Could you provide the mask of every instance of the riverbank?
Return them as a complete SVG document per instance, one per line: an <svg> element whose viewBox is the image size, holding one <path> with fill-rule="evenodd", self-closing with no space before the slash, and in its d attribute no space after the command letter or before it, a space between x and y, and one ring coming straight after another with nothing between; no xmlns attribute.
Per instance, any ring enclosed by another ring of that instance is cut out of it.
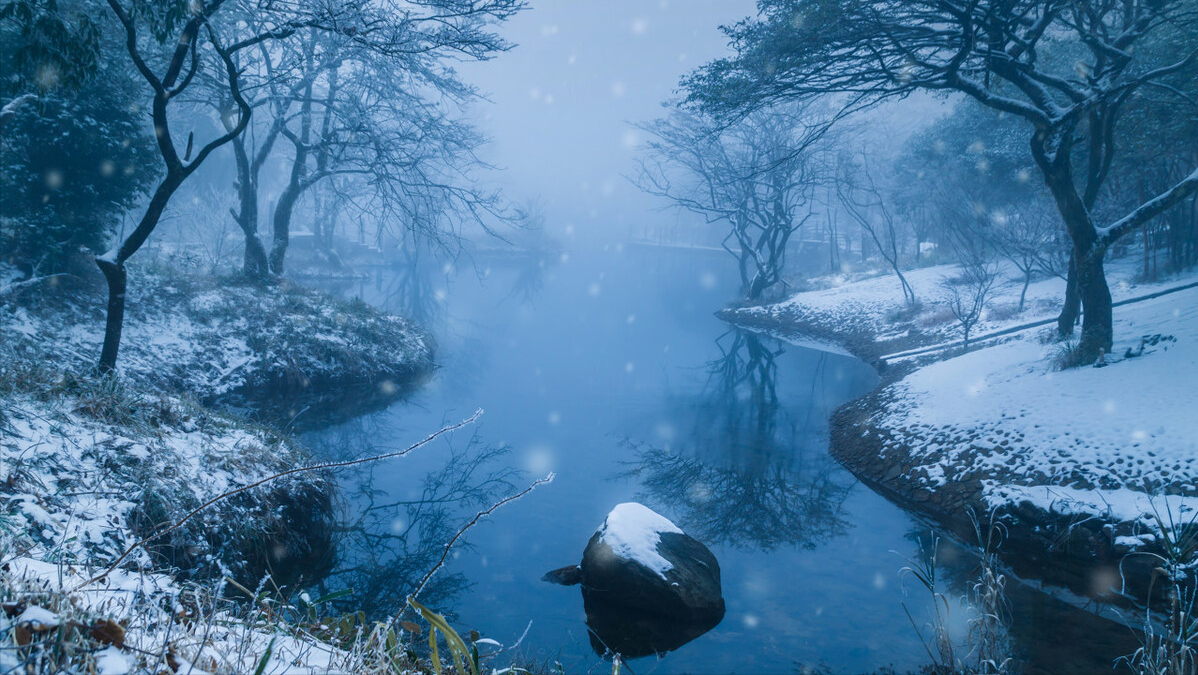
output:
<svg viewBox="0 0 1198 675"><path fill-rule="evenodd" d="M131 269L128 303L117 371L134 385L147 391L190 395L205 404L260 414L269 421L342 419L385 407L432 371L434 345L430 335L406 319L382 313L361 302L344 302L286 280L270 285L255 284L238 277L213 277L152 268ZM103 336L106 289L94 266L82 265L73 275L53 278L5 293L0 308L0 335L14 360L51 365L64 371L83 372L94 365Z"/></svg>
<svg viewBox="0 0 1198 675"><path fill-rule="evenodd" d="M941 522L967 542L977 540L969 514L997 513L1007 529L1004 558L1017 574L1065 587L1084 597L1145 597L1157 561L1136 552L1163 553L1166 541L1182 535L1198 512L1198 420L1185 412L1198 371L1198 289L1192 288L1115 309L1116 348L1106 367L1060 370L1070 344L1051 341L1052 327L1008 334L963 354L958 347L910 359L892 359L881 389L838 410L832 421L832 453L857 476L890 499ZM844 284L796 295L780 305L724 312L726 319L783 334L838 338L858 356L875 359L900 350L953 341L953 324L931 321L941 310L929 302L909 316L894 316L903 303L897 280L891 277ZM1051 307L1064 286L1058 280L1044 280L1028 288L1030 309L1019 316L1008 309L1019 288L1001 288L977 335L1039 320L1036 310ZM1194 282L1192 276L1150 285L1133 281L1129 265L1117 261L1112 266L1111 288L1116 301ZM944 267L915 271L908 276L918 292L953 271Z"/></svg>
<svg viewBox="0 0 1198 675"><path fill-rule="evenodd" d="M303 472L216 502L145 546L133 547L218 496L312 461L286 431L299 416L353 414L394 401L406 385L432 369L432 340L411 323L357 303L344 303L287 282L269 286L148 269L134 270L118 373L101 379L92 373L103 331L104 286L84 267L78 273L0 289L0 653L0 671L35 663L54 672L179 672L252 672L262 662L266 672L386 672L418 665L403 652L399 634L343 617L325 617L299 589L317 582L335 561L336 484L326 472ZM128 551L131 555L104 579L84 584ZM335 620L348 627L343 633L328 627Z"/></svg>

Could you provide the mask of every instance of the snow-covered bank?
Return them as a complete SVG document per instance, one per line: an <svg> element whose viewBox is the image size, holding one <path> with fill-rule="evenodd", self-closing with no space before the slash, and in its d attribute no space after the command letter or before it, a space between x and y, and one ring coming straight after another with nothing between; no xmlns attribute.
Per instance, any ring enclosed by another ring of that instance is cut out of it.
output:
<svg viewBox="0 0 1198 675"><path fill-rule="evenodd" d="M119 382L44 381L44 370L4 368L3 396L0 405L0 553L70 564L98 565L113 561L129 546L219 494L304 463L304 455L293 443L269 430L224 417L175 397L141 395ZM306 474L218 503L177 531L136 552L132 564L143 569L178 569L188 576L210 577L228 574L253 584L269 567L283 584L302 565L309 576L331 557L332 482L320 474Z"/></svg>
<svg viewBox="0 0 1198 675"><path fill-rule="evenodd" d="M1155 564L1148 556L1128 556L1132 551L1161 551L1162 542L1190 527L1198 516L1198 416L1194 415L1194 384L1198 379L1198 290L1194 273L1155 283L1136 282L1134 260L1112 261L1109 278L1115 302L1177 289L1167 295L1133 302L1115 309L1115 348L1105 367L1060 370L1067 344L1051 340L1055 326L1014 332L964 354L957 347L903 361L903 367L889 370L886 386L838 410L833 420L833 454L865 482L892 499L943 522L969 542L975 538L969 514L996 511L1005 522L1010 539L1005 556L1017 572L1092 596L1120 592L1143 598ZM804 292L776 305L725 311L722 317L737 324L778 333L838 340L860 357L875 358L905 349L960 341L960 327L935 300L938 287L958 269L941 265L906 273L923 304L917 311L906 310L898 281L891 275L855 281L826 280L821 289ZM974 334L981 335L1055 317L1064 290L1061 279L1046 279L1030 284L1024 313L1014 312L1022 285L1009 278L999 286ZM1128 586L1120 589L1120 570Z"/></svg>
<svg viewBox="0 0 1198 675"><path fill-rule="evenodd" d="M890 273L854 279L841 275L812 279L813 290L802 291L777 304L721 310L717 315L729 322L782 337L817 338L838 343L856 355L869 361L902 351L961 340L961 328L944 301L944 284L961 273L957 265L939 265L904 272L920 303L915 309L907 306L897 277ZM1018 325L1054 320L1061 307L1065 284L1059 277L1039 278L1028 286L1022 312L1018 310L1023 281L1017 270L1009 264L999 267L999 281L990 294L980 321L970 330L973 338ZM1127 257L1107 264L1109 286L1115 302L1196 281L1192 278L1171 279L1154 284L1136 280L1137 262Z"/></svg>
<svg viewBox="0 0 1198 675"><path fill-rule="evenodd" d="M295 588L316 583L334 561L335 483L322 472L303 472L218 501L157 540L135 549L107 579L75 588L119 559L124 551L221 494L311 462L287 435L204 403L244 403L261 409L276 400L333 416L337 399L356 414L401 394L405 382L431 368L431 342L414 325L357 303L344 303L294 285L254 286L231 280L138 271L133 275L118 374L101 379L94 374L94 362L102 339L104 292L86 270L0 290L0 671L85 673L252 672L263 662L263 672L401 672L409 662L392 632L351 618L321 616ZM254 590L267 577L269 596L238 604L220 596L237 583Z"/></svg>
<svg viewBox="0 0 1198 675"><path fill-rule="evenodd" d="M355 411L387 403L432 367L432 338L404 318L386 315L360 302L343 302L289 282L262 286L235 279L136 270L131 273L129 297L118 367L123 376L149 390L189 394L204 401L230 403L255 409L284 407L277 412L289 418L306 408L336 416L338 404L350 404ZM0 336L15 358L80 373L93 365L103 338L105 295L98 273L83 268L85 278L67 277L29 286L5 295L0 308Z"/></svg>

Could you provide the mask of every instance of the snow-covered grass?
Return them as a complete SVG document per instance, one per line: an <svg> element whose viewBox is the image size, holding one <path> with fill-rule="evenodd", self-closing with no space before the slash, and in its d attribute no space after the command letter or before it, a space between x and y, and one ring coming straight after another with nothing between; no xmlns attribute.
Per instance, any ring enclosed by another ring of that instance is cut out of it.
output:
<svg viewBox="0 0 1198 675"><path fill-rule="evenodd" d="M224 399L254 407L273 404L285 396L290 406L329 404L321 394L335 388L331 400L345 399L347 387L357 396L394 396L406 381L431 369L432 345L428 335L403 318L383 314L360 302L343 302L286 281L273 285L254 285L235 278L218 278L135 268L130 273L129 296L117 370L140 387L157 391L186 392L202 400ZM0 336L15 358L81 372L95 364L103 337L106 296L102 281L86 267L75 277L55 279L7 294L0 306Z"/></svg>
<svg viewBox="0 0 1198 675"><path fill-rule="evenodd" d="M287 672L422 673L426 667L410 656L412 635L353 616L325 617L300 590L332 562L334 483L321 472L306 472L224 499L152 543L139 547L103 581L78 586L117 560L125 550L217 495L307 463L306 453L282 432L212 409L201 401L258 390L300 399L308 387L330 390L347 400L346 389L369 383L389 396L401 387L399 380L431 366L428 338L411 324L356 303L344 303L290 284L263 287L219 279L137 270L133 274L118 374L100 378L93 366L103 333L104 288L92 278L65 275L0 290L0 672L125 673L195 672L202 673ZM272 592L231 602L228 588L254 587L265 577Z"/></svg>
<svg viewBox="0 0 1198 675"><path fill-rule="evenodd" d="M206 585L180 584L168 576L149 573L115 572L105 582L81 587L90 571L80 567L16 557L7 561L0 585L0 672L21 672L110 675L174 673L211 674L311 674L412 675L431 672L430 663L413 655L417 634L404 629L403 624L363 623L357 616L323 615L324 601L303 595L291 597L263 590L257 592L223 582ZM234 602L229 595L242 595L242 602Z"/></svg>
<svg viewBox="0 0 1198 675"><path fill-rule="evenodd" d="M181 397L142 394L115 377L99 380L57 376L46 369L0 365L0 555L30 557L37 560L92 565L111 561L132 544L212 497L303 463L304 454L289 440L268 429L221 416ZM135 554L134 564L146 569L180 568L189 575L210 576L224 573L250 580L282 562L323 557L328 538L333 485L324 475L306 474L219 504L186 526ZM325 516L291 524L284 521L298 513L320 513L323 504Z"/></svg>
<svg viewBox="0 0 1198 675"><path fill-rule="evenodd" d="M904 275L916 294L918 306L913 308L906 306L898 279L892 272L864 277L836 275L814 279L807 283L814 290L806 290L776 304L725 310L721 316L732 322L776 332L837 340L859 355L872 358L912 348L961 340L961 328L944 302L944 284L962 273L956 264L944 264L907 271ZM1061 308L1065 284L1059 277L1039 278L1028 287L1023 310L1019 312L1019 299L1023 283L1021 274L1010 263L999 266L999 282L989 298L979 323L971 329L971 336L980 336L1010 327L1054 318ZM1106 266L1113 299L1117 301L1180 284L1185 280L1172 279L1150 284L1137 281L1138 263L1131 257L1110 261Z"/></svg>
<svg viewBox="0 0 1198 675"><path fill-rule="evenodd" d="M952 482L980 482L987 506L1002 509L1025 503L1052 513L1092 516L1130 527L1129 536L1155 528L1153 510L1192 517L1198 510L1198 415L1193 414L1194 387L1198 377L1198 288L1121 307L1116 314L1116 355L1105 368L1088 367L1059 371L1052 366L1056 347L1030 336L927 365L888 387L889 410L871 421L873 429L888 436L882 452L901 452L911 477L932 490ZM1166 336L1134 358L1120 358L1127 349L1135 351L1142 336Z"/></svg>

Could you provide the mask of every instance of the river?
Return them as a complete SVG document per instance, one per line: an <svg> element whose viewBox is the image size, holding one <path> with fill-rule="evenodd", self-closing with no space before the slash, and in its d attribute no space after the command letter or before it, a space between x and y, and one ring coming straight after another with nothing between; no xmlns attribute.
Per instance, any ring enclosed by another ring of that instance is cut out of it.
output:
<svg viewBox="0 0 1198 675"><path fill-rule="evenodd" d="M439 368L429 382L387 410L304 435L308 443L328 456L345 457L401 447L482 407L479 423L396 461L344 476L348 529L337 572L328 583L355 587L354 604L384 616L440 554L440 545L479 508L552 471L556 479L474 526L423 597L434 609L453 613L455 626L512 645L523 662L570 673L611 671L591 647L580 591L540 581L545 571L578 562L588 539L613 505L636 500L658 511L709 547L720 562L727 612L720 625L665 656L631 660L633 673L771 673L826 669L832 672L917 671L930 660L912 622L928 637L929 595L903 568L929 547L929 526L864 487L828 456L828 416L836 407L871 390L879 381L872 367L848 355L802 347L735 331L711 315L737 293L734 263L720 254L611 247L603 251L522 258L479 256L472 261L432 262L402 270L380 269L340 290L389 311L416 316L437 339ZM1129 633L1012 581L1013 648L1033 671L1089 672L1129 649ZM952 629L963 638L968 616L961 603L978 558L943 541L938 558Z"/></svg>

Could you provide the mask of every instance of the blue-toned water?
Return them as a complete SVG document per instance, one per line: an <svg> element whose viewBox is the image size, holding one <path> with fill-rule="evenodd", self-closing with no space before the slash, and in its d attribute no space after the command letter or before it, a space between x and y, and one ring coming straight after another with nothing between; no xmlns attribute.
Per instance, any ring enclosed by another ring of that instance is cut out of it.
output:
<svg viewBox="0 0 1198 675"><path fill-rule="evenodd" d="M335 583L355 586L357 604L385 614L440 553L440 544L481 506L553 471L557 479L474 527L424 598L438 610L454 612L456 625L510 645L527 632L517 651L521 659L568 672L611 672L590 645L580 590L541 582L544 571L578 562L589 537L615 503L632 500L646 503L707 545L720 561L727 615L716 628L663 657L631 660L633 672L774 673L824 667L834 672L869 672L892 666L901 672L918 670L930 660L904 609L904 601L922 630L929 604L925 591L899 575L929 528L856 481L828 455L828 415L838 406L873 389L879 378L870 366L849 356L802 348L734 331L711 315L737 293L734 264L719 254L628 247L592 253L427 263L417 270L382 270L342 291L391 311L417 316L436 336L440 369L418 392L382 412L307 436L321 452L343 456L401 447L482 407L486 412L478 424L405 457L344 478L350 497L345 509L354 523ZM1090 617L1038 596L1013 609L1025 626L1013 646L1049 669L1107 660L1124 645L1056 645L1050 632L1063 622L1090 621ZM957 604L976 560L953 548L941 556L956 629L964 634L966 614Z"/></svg>

